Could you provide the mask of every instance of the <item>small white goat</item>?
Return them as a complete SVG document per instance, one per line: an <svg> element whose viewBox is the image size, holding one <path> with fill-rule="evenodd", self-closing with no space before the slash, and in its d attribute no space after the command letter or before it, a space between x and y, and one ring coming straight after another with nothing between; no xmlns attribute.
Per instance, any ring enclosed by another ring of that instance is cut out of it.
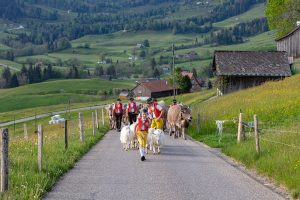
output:
<svg viewBox="0 0 300 200"><path fill-rule="evenodd" d="M148 143L147 146L149 146L149 149L151 152L152 150L155 155L156 153L156 149L158 154L160 153L160 147L163 145L164 141L164 134L163 130L159 129L156 129L150 128L148 132L147 143ZM146 148L146 153L148 153L148 151Z"/></svg>
<svg viewBox="0 0 300 200"><path fill-rule="evenodd" d="M120 136L120 140L123 145L123 148L127 151L130 147L130 146L132 143L134 136L134 132L131 131L131 126L127 125L128 126L124 126L121 131Z"/></svg>

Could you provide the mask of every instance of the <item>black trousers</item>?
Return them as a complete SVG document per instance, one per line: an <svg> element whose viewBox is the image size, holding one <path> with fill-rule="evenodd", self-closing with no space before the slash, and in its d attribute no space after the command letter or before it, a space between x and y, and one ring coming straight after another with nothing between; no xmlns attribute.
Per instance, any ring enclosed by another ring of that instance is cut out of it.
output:
<svg viewBox="0 0 300 200"><path fill-rule="evenodd" d="M134 123L135 121L136 123L137 114L135 113L130 113L129 111L128 116L130 124L130 125Z"/></svg>
<svg viewBox="0 0 300 200"><path fill-rule="evenodd" d="M121 129L122 117L122 113L115 113L116 123L116 127L118 130Z"/></svg>

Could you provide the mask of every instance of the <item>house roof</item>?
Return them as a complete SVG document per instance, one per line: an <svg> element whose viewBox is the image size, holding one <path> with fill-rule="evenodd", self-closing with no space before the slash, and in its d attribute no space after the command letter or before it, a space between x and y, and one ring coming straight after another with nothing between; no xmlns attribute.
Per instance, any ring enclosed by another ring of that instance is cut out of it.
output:
<svg viewBox="0 0 300 200"><path fill-rule="evenodd" d="M300 26L297 26L297 27L287 34L281 37L276 39L275 41L277 41L277 42L286 38L293 34L299 30L300 30Z"/></svg>
<svg viewBox="0 0 300 200"><path fill-rule="evenodd" d="M154 81L142 82L140 83L142 86L146 88L152 92L160 92L173 90L171 89L173 88L167 85L167 81L163 80L152 80Z"/></svg>
<svg viewBox="0 0 300 200"><path fill-rule="evenodd" d="M193 77L193 73L192 72L182 71L181 74L183 76L188 76L191 80Z"/></svg>
<svg viewBox="0 0 300 200"><path fill-rule="evenodd" d="M276 51L271 52L264 51L266 52L260 51L215 51L213 62L213 71L218 75L241 76L291 76L291 70L288 62L288 58L286 52Z"/></svg>

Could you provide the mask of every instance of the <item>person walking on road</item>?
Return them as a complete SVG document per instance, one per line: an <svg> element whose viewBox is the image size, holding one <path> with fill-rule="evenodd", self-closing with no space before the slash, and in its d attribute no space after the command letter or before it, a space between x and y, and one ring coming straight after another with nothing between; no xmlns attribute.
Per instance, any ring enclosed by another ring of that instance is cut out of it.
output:
<svg viewBox="0 0 300 200"><path fill-rule="evenodd" d="M116 103L114 104L113 108L113 112L115 116L116 124L116 128L119 133L121 130L122 117L123 113L123 106L120 99L118 98Z"/></svg>
<svg viewBox="0 0 300 200"><path fill-rule="evenodd" d="M128 116L130 124L130 125L134 123L135 121L136 123L137 113L137 109L138 111L137 107L136 102L135 102L133 97L131 97L129 103L128 101L127 110Z"/></svg>
<svg viewBox="0 0 300 200"><path fill-rule="evenodd" d="M135 126L136 137L137 137L139 144L139 149L141 157L141 161L145 161L146 160L145 156L146 152L147 139L148 131L150 124L150 120L147 116L147 109L143 109L142 112L141 116L140 116L137 118L137 122Z"/></svg>
<svg viewBox="0 0 300 200"><path fill-rule="evenodd" d="M150 98L146 100L148 101L147 102L149 111L152 115L153 119L152 118L151 128L162 129L163 129L164 122L162 117L163 117L165 111L163 109L157 102L153 102L153 100L154 99Z"/></svg>

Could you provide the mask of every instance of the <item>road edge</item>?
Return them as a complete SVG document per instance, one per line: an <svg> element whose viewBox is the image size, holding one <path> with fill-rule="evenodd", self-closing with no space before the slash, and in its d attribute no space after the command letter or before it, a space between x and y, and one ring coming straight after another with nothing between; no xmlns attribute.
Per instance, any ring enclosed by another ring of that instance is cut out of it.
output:
<svg viewBox="0 0 300 200"><path fill-rule="evenodd" d="M293 199L291 195L285 187L281 185L279 186L272 180L266 176L258 173L255 169L252 169L248 168L242 163L232 157L230 157L221 152L221 148L213 148L209 146L204 143L198 141L186 134L186 138L191 141L205 148L211 153L223 160L231 166L245 174L252 179L273 192L274 192L286 199Z"/></svg>

